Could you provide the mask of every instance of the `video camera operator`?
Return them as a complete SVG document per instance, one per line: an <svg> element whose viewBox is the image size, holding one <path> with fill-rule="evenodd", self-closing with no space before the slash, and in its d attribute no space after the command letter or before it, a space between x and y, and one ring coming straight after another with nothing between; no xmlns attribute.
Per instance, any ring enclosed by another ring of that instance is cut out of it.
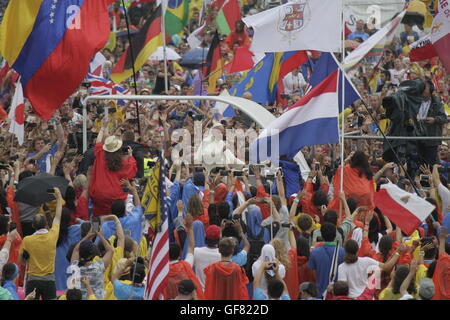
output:
<svg viewBox="0 0 450 320"><path fill-rule="evenodd" d="M388 96L383 99L382 104L386 112L386 116L391 122L386 136L407 136L411 137L434 136L442 136L442 124L447 122L445 113L442 105L432 96L433 86L430 81L424 81L416 79L404 81L400 84L398 90L395 94ZM409 176L414 176L421 163L435 164L437 160L437 146L442 142L438 140L390 140L390 145L385 143L384 148L383 159L388 162L396 162L397 160L393 153L396 152L402 163L407 163Z"/></svg>

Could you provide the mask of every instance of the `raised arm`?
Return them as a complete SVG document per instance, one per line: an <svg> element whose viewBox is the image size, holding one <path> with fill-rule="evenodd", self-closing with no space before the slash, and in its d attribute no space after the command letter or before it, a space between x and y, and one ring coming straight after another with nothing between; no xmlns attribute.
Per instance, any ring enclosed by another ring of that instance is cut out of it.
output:
<svg viewBox="0 0 450 320"><path fill-rule="evenodd" d="M408 293L407 290L409 286L417 271L418 265L416 260L413 260L411 263L409 272L407 276L402 283L400 287L400 295L403 296Z"/></svg>
<svg viewBox="0 0 450 320"><path fill-rule="evenodd" d="M130 183L130 181L125 179L122 179L121 182L122 185L129 189L130 194L134 195L133 196L133 200L134 206L141 206L141 202L139 197L138 192L134 184L135 183Z"/></svg>
<svg viewBox="0 0 450 320"><path fill-rule="evenodd" d="M287 201L285 191L282 174L281 170L279 170L276 175L276 181L278 194L280 198L282 205L283 206L287 206Z"/></svg>
<svg viewBox="0 0 450 320"><path fill-rule="evenodd" d="M112 259L114 252L113 248L109 242L110 241L106 240L101 232L97 232L97 234L99 237L106 251L106 252L102 259L104 263L105 267L105 269L108 267Z"/></svg>
<svg viewBox="0 0 450 320"><path fill-rule="evenodd" d="M55 217L54 217L52 225L59 225L61 220L63 198L59 189L60 188L54 188L54 192L56 199L56 204Z"/></svg>
<svg viewBox="0 0 450 320"><path fill-rule="evenodd" d="M397 165L393 162L391 162L386 164L375 174L373 179L375 183L382 177L386 170L394 168Z"/></svg>

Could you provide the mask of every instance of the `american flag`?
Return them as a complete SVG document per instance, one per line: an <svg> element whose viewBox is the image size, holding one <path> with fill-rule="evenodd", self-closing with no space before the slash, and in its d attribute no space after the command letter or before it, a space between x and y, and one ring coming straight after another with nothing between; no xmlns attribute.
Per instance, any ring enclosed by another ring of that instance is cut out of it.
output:
<svg viewBox="0 0 450 320"><path fill-rule="evenodd" d="M163 293L167 284L169 269L169 242L168 219L167 211L168 212L166 193L166 189L164 169L165 169L163 156L160 160L159 193L159 199L160 201L159 208L161 216L161 227L155 238L152 247L152 251L150 261L150 270L147 276L147 281L145 290L144 299L149 300L161 300L163 297Z"/></svg>

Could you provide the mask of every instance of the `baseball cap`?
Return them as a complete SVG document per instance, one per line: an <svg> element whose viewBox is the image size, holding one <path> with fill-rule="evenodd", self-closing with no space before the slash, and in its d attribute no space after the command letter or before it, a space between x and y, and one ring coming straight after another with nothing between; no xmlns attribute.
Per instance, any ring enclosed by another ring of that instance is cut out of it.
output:
<svg viewBox="0 0 450 320"><path fill-rule="evenodd" d="M205 234L207 239L213 241L218 241L220 238L221 230L218 226L214 225L210 225L206 230Z"/></svg>
<svg viewBox="0 0 450 320"><path fill-rule="evenodd" d="M433 297L435 293L435 289L434 284L432 280L428 278L423 278L420 283L419 296L424 300L431 300Z"/></svg>
<svg viewBox="0 0 450 320"><path fill-rule="evenodd" d="M196 291L196 287L192 280L183 280L178 283L178 292L183 295L187 295L192 293L195 289Z"/></svg>

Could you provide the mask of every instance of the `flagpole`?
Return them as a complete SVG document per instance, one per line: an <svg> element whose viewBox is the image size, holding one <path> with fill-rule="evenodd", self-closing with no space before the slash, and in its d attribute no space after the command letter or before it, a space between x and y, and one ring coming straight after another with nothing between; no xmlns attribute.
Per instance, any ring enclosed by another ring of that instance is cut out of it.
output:
<svg viewBox="0 0 450 320"><path fill-rule="evenodd" d="M122 7L123 7L126 24L127 30L127 35L129 43L129 47L132 60L132 67L134 86L135 95L138 95L137 84L135 65L135 58L132 45L130 29L128 16L127 11L124 0L122 0ZM137 122L139 135L142 139L141 134L140 118L139 111L139 101L136 101L136 113L138 121ZM106 107L105 110L107 110Z"/></svg>
<svg viewBox="0 0 450 320"><path fill-rule="evenodd" d="M342 106L341 117L341 156L340 189L343 193L344 171L344 149L345 151L344 143L345 123L345 119L344 115L345 115L344 109L345 99L345 75L343 71L341 71L342 86L341 99ZM345 30L344 7L344 0L342 0L342 10L341 14L342 22L342 34L341 53L341 57L342 65L344 64L345 52ZM340 201L340 217L342 214L342 204ZM339 82L339 76L338 78L338 84Z"/></svg>
<svg viewBox="0 0 450 320"><path fill-rule="evenodd" d="M168 78L167 61L166 42L166 37L165 22L166 4L166 0L161 1L162 9L162 17L161 21L162 25L163 43L163 49L164 69L164 81L165 91L167 95L168 93Z"/></svg>

